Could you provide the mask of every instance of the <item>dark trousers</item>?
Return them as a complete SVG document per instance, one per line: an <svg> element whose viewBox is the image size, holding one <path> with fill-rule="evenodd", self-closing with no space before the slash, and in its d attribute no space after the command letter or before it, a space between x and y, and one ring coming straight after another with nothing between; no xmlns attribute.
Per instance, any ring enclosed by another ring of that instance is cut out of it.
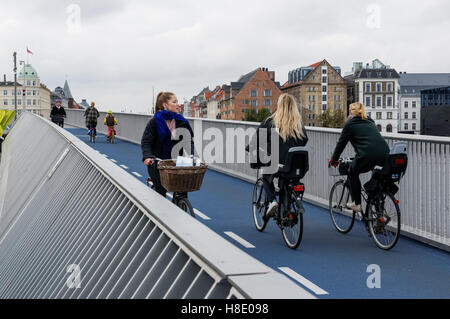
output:
<svg viewBox="0 0 450 319"><path fill-rule="evenodd" d="M352 198L356 205L361 205L361 187L362 189L361 183L359 177L360 174L368 172L372 170L377 165L381 165L366 159L354 159L351 165L348 173L348 177L350 184L350 191Z"/></svg>
<svg viewBox="0 0 450 319"><path fill-rule="evenodd" d="M154 188L158 193L164 197L166 197L167 190L161 185L160 176L159 170L158 169L155 163L153 165L147 166L149 175L153 183Z"/></svg>
<svg viewBox="0 0 450 319"><path fill-rule="evenodd" d="M262 177L263 182L263 186L268 196L268 201L271 202L275 199L275 187L273 181L276 176L276 174L263 174L263 179Z"/></svg>
<svg viewBox="0 0 450 319"><path fill-rule="evenodd" d="M97 123L89 123L91 124L87 125L88 130L91 130L91 128L94 128L94 135L96 136L97 134L96 129Z"/></svg>

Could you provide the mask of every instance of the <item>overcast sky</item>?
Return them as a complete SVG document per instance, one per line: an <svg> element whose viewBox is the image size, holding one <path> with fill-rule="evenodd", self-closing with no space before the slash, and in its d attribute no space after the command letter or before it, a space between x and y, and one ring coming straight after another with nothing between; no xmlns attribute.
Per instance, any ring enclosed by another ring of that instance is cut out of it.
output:
<svg viewBox="0 0 450 319"><path fill-rule="evenodd" d="M353 61L369 62L376 57L400 71L417 72L450 72L450 0L384 0L380 1L352 0L339 1L331 0L280 0L276 1L256 0L168 0L162 1L104 0L59 1L42 0L10 1L0 0L0 72L12 80L12 53L16 49L20 59L26 59L26 45L33 51L30 61L36 69L43 83L53 90L57 86L63 86L66 76L76 100L95 100L100 109L149 111L152 101L152 85L157 91L168 90L176 93L181 103L185 97L189 99L203 88L229 83L258 67L267 67L276 72L276 79L284 84L289 70L314 63L325 58L333 65L340 66L344 73L351 70Z"/></svg>

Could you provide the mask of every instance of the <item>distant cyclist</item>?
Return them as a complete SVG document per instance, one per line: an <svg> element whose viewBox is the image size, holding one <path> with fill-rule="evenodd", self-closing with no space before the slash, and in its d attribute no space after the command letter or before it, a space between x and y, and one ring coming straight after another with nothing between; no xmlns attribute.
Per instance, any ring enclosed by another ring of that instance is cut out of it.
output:
<svg viewBox="0 0 450 319"><path fill-rule="evenodd" d="M348 174L353 202L347 204L347 208L357 212L361 212L361 183L358 175L373 170L376 165L384 166L390 151L389 147L377 128L373 120L367 117L363 103L356 102L350 105L350 116L345 124L338 142L331 158L329 164L336 167L339 163L338 161L348 142L350 142L354 148L356 153L356 157L351 164Z"/></svg>
<svg viewBox="0 0 450 319"><path fill-rule="evenodd" d="M115 125L118 125L117 119L113 116L113 112L110 110L109 110L104 120L104 124L107 125L108 129L107 138L110 139L114 131L114 136L115 134Z"/></svg>
<svg viewBox="0 0 450 319"><path fill-rule="evenodd" d="M55 105L52 109L50 115L52 122L59 125L59 126L63 128L64 126L64 118L66 117L66 113L64 109L61 105L61 100L59 99L57 99L55 103Z"/></svg>
<svg viewBox="0 0 450 319"><path fill-rule="evenodd" d="M91 127L92 128L94 128L94 134L96 137L96 132L97 120L100 115L98 111L95 107L95 102L91 102L91 104L89 108L87 108L84 114L86 127L88 128L88 134L90 134Z"/></svg>

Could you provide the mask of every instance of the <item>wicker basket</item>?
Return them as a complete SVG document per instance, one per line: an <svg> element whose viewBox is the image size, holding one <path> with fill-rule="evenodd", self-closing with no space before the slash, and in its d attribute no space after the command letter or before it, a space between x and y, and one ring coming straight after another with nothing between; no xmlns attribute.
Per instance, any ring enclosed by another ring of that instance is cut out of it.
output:
<svg viewBox="0 0 450 319"><path fill-rule="evenodd" d="M160 174L161 184L167 191L172 192L192 192L200 190L203 180L206 171L208 166L202 162L200 166L184 167L176 167L176 164L174 160L163 160L158 163L158 167Z"/></svg>

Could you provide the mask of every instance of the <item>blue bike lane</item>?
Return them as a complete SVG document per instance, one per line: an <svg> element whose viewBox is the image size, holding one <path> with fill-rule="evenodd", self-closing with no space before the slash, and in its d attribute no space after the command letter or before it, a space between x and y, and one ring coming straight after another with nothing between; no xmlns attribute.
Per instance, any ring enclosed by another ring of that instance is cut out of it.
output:
<svg viewBox="0 0 450 319"><path fill-rule="evenodd" d="M223 237L262 262L284 274L301 286L309 290L319 298L450 298L450 254L446 252L401 236L396 247L387 252L377 248L360 222L356 222L352 231L346 235L339 234L332 225L328 210L305 203L304 230L302 242L297 250L291 250L285 245L279 228L271 221L263 233L258 232L254 226L251 210L253 184L210 170L206 173L201 191L188 194L189 198L198 213L197 220L203 223ZM115 163L144 183L147 177L147 170L141 160L142 156L140 146L117 139L115 144L107 144L105 136L99 135L95 144L90 144L86 129L65 128L70 132Z"/></svg>

